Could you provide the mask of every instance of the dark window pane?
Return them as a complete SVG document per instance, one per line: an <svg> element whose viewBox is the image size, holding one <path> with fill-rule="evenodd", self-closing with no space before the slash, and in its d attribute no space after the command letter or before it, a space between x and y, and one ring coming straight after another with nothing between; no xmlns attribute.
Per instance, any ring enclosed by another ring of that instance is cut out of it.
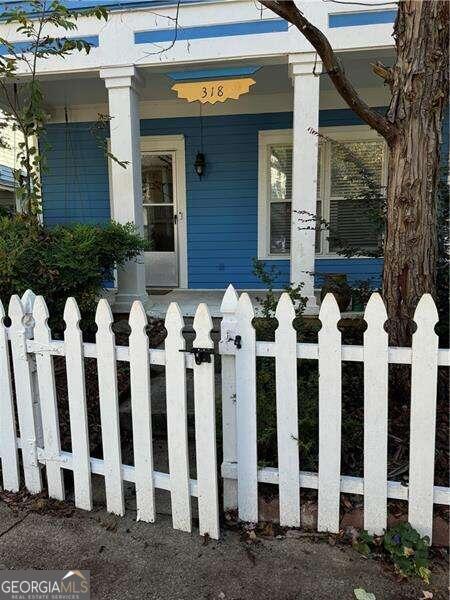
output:
<svg viewBox="0 0 450 600"><path fill-rule="evenodd" d="M158 155L142 154L142 180L143 204L168 204L173 203L173 184L172 155Z"/></svg>
<svg viewBox="0 0 450 600"><path fill-rule="evenodd" d="M356 249L364 251L372 251L377 248L380 235L378 225L367 206L362 201L357 199L331 199L330 204L330 251L334 252L344 247L350 246Z"/></svg>
<svg viewBox="0 0 450 600"><path fill-rule="evenodd" d="M331 143L331 196L349 197L361 194L364 184L362 173L369 177L377 184L381 185L382 163L384 143L380 141L364 141L360 142Z"/></svg>
<svg viewBox="0 0 450 600"><path fill-rule="evenodd" d="M290 250L291 224L291 202L279 202L270 204L270 254L288 254Z"/></svg>
<svg viewBox="0 0 450 600"><path fill-rule="evenodd" d="M315 226L316 224L315 235L315 250L318 254L321 250L321 223L322 203L319 199L316 202L316 219Z"/></svg>
<svg viewBox="0 0 450 600"><path fill-rule="evenodd" d="M144 234L151 244L151 251L166 252L174 252L174 235L173 206L144 206Z"/></svg>

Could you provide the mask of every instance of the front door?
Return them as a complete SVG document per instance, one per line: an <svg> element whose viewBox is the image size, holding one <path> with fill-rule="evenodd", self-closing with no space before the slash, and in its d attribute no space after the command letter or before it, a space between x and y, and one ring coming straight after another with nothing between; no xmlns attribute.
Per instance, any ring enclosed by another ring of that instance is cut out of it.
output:
<svg viewBox="0 0 450 600"><path fill-rule="evenodd" d="M175 173L176 167L176 151L166 151L162 152L144 151L142 155L142 181L144 224L144 234L150 245L150 250L145 253L146 282L148 287L179 287L178 233L177 180Z"/></svg>

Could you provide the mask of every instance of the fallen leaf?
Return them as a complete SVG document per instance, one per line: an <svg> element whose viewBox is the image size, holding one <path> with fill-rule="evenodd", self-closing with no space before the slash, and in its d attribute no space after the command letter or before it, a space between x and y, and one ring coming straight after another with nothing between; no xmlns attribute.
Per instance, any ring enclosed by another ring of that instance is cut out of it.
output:
<svg viewBox="0 0 450 600"><path fill-rule="evenodd" d="M354 593L357 600L376 600L376 599L375 595L369 592L368 592L362 588L356 588L358 589L354 589Z"/></svg>
<svg viewBox="0 0 450 600"><path fill-rule="evenodd" d="M427 591L423 590L422 592L423 594L422 598L419 600L430 600L433 598L433 594L431 591Z"/></svg>

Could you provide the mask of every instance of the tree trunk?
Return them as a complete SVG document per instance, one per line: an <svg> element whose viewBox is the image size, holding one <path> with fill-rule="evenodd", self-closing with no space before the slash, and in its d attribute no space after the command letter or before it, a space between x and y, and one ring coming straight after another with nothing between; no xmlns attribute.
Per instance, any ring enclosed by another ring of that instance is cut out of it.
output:
<svg viewBox="0 0 450 600"><path fill-rule="evenodd" d="M397 53L396 62L389 75L392 97L387 117L395 126L397 134L389 145L386 228L384 254L383 293L389 317L390 344L402 346L410 344L411 320L420 297L426 292L435 296L437 253L436 201L440 174L440 149L443 114L448 98L449 3L438 0L405 0L400 2L394 31Z"/></svg>

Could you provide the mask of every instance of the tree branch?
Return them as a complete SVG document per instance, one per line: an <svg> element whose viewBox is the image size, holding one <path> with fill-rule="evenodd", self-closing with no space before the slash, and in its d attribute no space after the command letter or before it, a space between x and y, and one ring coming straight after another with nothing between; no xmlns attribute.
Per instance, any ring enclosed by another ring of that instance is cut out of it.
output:
<svg viewBox="0 0 450 600"><path fill-rule="evenodd" d="M259 0L260 3L297 27L300 32L313 46L322 60L325 70L332 81L337 91L347 104L357 115L391 144L397 135L397 129L389 120L367 105L359 95L347 76L340 60L333 50L326 36L305 17L292 0Z"/></svg>

